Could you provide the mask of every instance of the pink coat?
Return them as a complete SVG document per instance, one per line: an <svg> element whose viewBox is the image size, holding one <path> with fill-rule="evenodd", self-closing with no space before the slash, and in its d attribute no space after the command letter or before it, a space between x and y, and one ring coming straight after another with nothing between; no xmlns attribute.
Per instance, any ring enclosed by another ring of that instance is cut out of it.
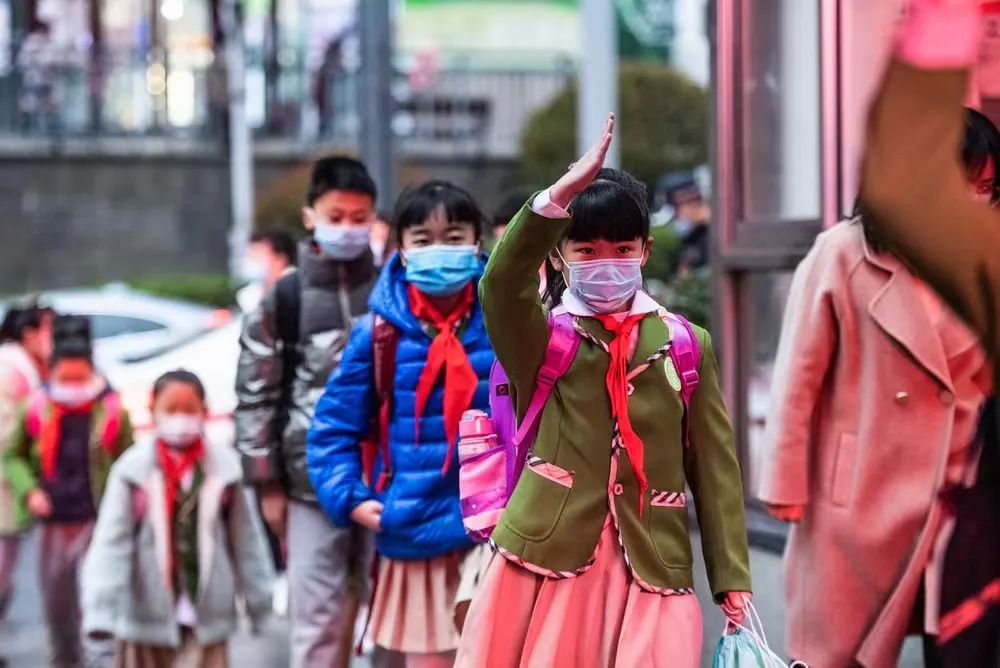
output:
<svg viewBox="0 0 1000 668"><path fill-rule="evenodd" d="M794 275L774 372L767 435L757 463L759 499L773 504L806 504L805 519L792 529L786 555L787 637L789 655L816 668L841 668L856 661L870 668L894 667L909 625L940 518L937 500L950 447L966 445L975 433L980 403L989 390L989 371L973 334L948 312L939 331L934 329L913 276L893 256L875 253L866 245L861 224L842 223L823 233Z"/></svg>

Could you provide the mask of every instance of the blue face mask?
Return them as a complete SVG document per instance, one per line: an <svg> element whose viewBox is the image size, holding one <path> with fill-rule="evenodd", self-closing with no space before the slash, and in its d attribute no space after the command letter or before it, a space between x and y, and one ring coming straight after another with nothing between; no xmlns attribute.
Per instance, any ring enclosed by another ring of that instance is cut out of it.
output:
<svg viewBox="0 0 1000 668"><path fill-rule="evenodd" d="M481 265L478 245L434 245L426 247L416 248L406 251L404 255L406 262L406 279L423 293L433 296L450 296L462 290L479 272Z"/></svg>

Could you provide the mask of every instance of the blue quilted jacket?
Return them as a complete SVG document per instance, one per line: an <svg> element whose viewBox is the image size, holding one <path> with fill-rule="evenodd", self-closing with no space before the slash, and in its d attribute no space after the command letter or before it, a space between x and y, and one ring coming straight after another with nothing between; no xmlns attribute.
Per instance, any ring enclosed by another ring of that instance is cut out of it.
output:
<svg viewBox="0 0 1000 668"><path fill-rule="evenodd" d="M315 416L308 439L307 452L309 474L321 506L336 525L349 526L351 511L365 500L377 499L384 503L380 532L376 537L377 551L387 558L403 560L424 560L473 545L464 531L460 510L457 450L453 455L448 472L442 473L448 448L443 421L443 371L428 401L420 423L420 443L415 442L415 399L418 380L426 361L431 338L409 309L405 271L397 255L387 264L370 295L369 308L397 328L399 335L396 357L393 407L389 428L389 438L392 480L382 495L363 483L360 444L369 434L370 421L377 418L378 404L374 383L372 340L374 317L370 312L356 322L341 360L316 407ZM488 375L495 358L484 327L478 298L461 338L479 381L472 408L488 409ZM379 453L374 480L385 466Z"/></svg>

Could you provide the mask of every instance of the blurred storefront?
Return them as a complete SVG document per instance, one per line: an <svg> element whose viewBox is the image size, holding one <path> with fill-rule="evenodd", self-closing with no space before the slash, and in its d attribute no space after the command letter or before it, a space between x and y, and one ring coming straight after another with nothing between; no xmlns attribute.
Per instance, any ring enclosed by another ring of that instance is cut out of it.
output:
<svg viewBox="0 0 1000 668"><path fill-rule="evenodd" d="M751 483L766 422L771 373L792 273L820 231L851 215L855 202L866 111L889 51L894 24L905 10L903 2L851 2L847 0L716 0L714 20L713 68L715 103L714 134L716 221L717 330L725 386L734 415L745 475ZM1000 41L1000 2L986 2L983 25L985 40L975 88L969 98L997 120L1000 107Z"/></svg>

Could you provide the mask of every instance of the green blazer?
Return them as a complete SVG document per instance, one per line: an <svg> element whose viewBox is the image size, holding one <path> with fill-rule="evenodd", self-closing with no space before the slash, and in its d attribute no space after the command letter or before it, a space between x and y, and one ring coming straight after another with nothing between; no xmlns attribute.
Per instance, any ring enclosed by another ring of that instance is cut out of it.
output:
<svg viewBox="0 0 1000 668"><path fill-rule="evenodd" d="M639 488L627 455L622 453L612 480L612 414L605 383L609 359L605 350L585 339L569 371L559 380L543 412L532 454L552 466L557 476L541 475L528 465L492 537L499 547L535 570L579 573L590 564L613 499L628 562L639 584L649 591L692 589L692 556L686 507L661 503L665 493L683 493L688 485L695 501L710 586L717 600L728 591L750 591L751 585L740 470L734 451L731 426L718 383L717 364L707 331L695 328L702 349L701 382L691 401L690 447L685 449L682 431L683 401L668 381L663 358L635 377L628 408L633 427L644 443L648 487L640 514ZM498 358L508 374L519 413L523 415L532 394L548 341L547 315L538 295L538 268L552 248L567 234L571 220L544 219L525 206L512 222L490 258L480 289L485 324ZM631 366L638 367L670 339L669 329L655 313L640 322L639 344ZM595 319L580 318L577 323L601 341L612 338Z"/></svg>
<svg viewBox="0 0 1000 668"><path fill-rule="evenodd" d="M37 439L33 439L27 432L27 404L19 415L8 446L2 455L2 466L17 505L15 509L16 518L20 528L26 528L33 519L26 507L26 496L38 487L41 474L41 465ZM133 443L133 432L127 410L121 408L121 424L113 452L108 452L101 441L103 427L105 423L104 404L99 401L95 406L91 420L90 459L90 478L94 500L94 507L98 509L114 461Z"/></svg>
<svg viewBox="0 0 1000 668"><path fill-rule="evenodd" d="M933 286L957 313L980 335L981 343L992 358L995 378L1000 382L1000 209L972 201L958 151L964 130L964 102L970 74L964 70L918 68L899 60L892 60L869 113L860 198L866 219L880 238L923 279Z"/></svg>

